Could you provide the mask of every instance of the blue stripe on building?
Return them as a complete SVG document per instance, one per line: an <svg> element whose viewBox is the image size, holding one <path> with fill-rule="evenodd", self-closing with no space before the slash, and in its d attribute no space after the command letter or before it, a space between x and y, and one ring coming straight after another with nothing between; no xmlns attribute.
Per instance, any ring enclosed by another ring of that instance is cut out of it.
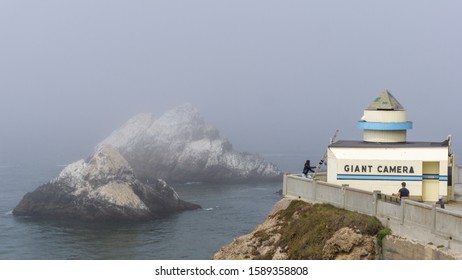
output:
<svg viewBox="0 0 462 280"><path fill-rule="evenodd" d="M439 180L440 178L439 174L423 174L423 179L426 180Z"/></svg>
<svg viewBox="0 0 462 280"><path fill-rule="evenodd" d="M381 180L402 181L420 181L422 180L422 176L414 175L407 176L391 175L356 175L342 174L338 174L337 176L337 180Z"/></svg>
<svg viewBox="0 0 462 280"><path fill-rule="evenodd" d="M357 127L361 129L368 130L379 130L383 131L396 130L403 130L412 129L413 124L410 121L393 123L379 122L365 122L361 121L357 123Z"/></svg>
<svg viewBox="0 0 462 280"><path fill-rule="evenodd" d="M442 176L434 174L426 174L422 176L416 175L407 175L409 176L403 175L405 176L399 175L358 175L342 174L338 174L337 176L337 180L378 180L401 181L413 181L432 180L447 181L449 177L445 176Z"/></svg>

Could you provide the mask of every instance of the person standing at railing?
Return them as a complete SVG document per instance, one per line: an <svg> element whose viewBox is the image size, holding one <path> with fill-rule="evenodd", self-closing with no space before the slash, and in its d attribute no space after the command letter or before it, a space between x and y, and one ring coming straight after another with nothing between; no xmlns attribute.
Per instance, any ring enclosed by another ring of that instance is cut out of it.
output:
<svg viewBox="0 0 462 280"><path fill-rule="evenodd" d="M303 172L301 173L303 173L305 178L308 178L308 174L310 171L314 173L315 172L312 168L310 164L310 160L307 160L305 163L303 170Z"/></svg>
<svg viewBox="0 0 462 280"><path fill-rule="evenodd" d="M444 210L445 206L444 203L443 198L444 197L440 196L438 197L438 201L435 203L438 204L442 207L440 208L443 208Z"/></svg>

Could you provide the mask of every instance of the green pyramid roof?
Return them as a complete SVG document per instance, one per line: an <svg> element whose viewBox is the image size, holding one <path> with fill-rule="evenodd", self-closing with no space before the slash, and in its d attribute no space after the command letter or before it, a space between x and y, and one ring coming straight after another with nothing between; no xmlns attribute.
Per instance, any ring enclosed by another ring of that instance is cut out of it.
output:
<svg viewBox="0 0 462 280"><path fill-rule="evenodd" d="M368 110L404 110L404 108L388 90L385 90L371 103L367 109Z"/></svg>

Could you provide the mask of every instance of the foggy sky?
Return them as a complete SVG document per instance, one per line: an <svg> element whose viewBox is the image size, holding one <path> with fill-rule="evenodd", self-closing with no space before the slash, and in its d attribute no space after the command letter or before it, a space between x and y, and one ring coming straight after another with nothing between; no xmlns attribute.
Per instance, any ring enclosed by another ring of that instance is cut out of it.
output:
<svg viewBox="0 0 462 280"><path fill-rule="evenodd" d="M409 120L414 122L414 129L408 132L408 140L441 141L452 133L455 152L462 156L462 134L459 125L459 110L461 106L462 72L462 1L278 1L268 0L122 1L116 0L80 1L32 1L0 0L0 165L26 161L44 161L60 164L68 163L88 156L96 144L137 113L150 112L158 116L175 106L189 102L200 110L207 122L219 129L222 136L228 138L237 150L267 154L299 153L314 156L322 154L329 139L336 129L340 129L339 139L362 140L362 131L355 127L366 108L386 87L407 110Z"/></svg>

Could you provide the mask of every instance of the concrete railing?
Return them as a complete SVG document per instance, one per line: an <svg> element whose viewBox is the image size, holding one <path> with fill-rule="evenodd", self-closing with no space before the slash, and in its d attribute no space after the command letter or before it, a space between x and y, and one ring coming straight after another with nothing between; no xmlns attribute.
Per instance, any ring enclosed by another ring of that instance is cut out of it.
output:
<svg viewBox="0 0 462 280"><path fill-rule="evenodd" d="M380 191L370 192L349 187L346 185L341 186L301 177L300 175L295 175L285 174L283 181L283 194L287 197L296 198L313 203L327 203L337 207L377 217L381 221L383 225L391 228L394 233L427 243L432 243L436 245L442 245L448 248L462 252L462 215L443 209L438 208L434 205L430 205L409 200L388 196L380 193Z"/></svg>

